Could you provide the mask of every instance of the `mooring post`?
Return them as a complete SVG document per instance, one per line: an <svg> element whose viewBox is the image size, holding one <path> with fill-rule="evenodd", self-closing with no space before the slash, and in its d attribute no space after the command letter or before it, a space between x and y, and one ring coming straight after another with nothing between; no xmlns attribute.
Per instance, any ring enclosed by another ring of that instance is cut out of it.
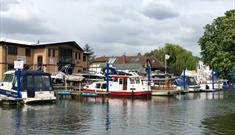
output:
<svg viewBox="0 0 235 135"><path fill-rule="evenodd" d="M217 87L220 88L219 83L219 75L218 66L216 69L216 79Z"/></svg>
<svg viewBox="0 0 235 135"><path fill-rule="evenodd" d="M214 92L214 68L212 68L212 89Z"/></svg>
<svg viewBox="0 0 235 135"><path fill-rule="evenodd" d="M107 63L106 66L106 95L108 95L109 89L109 63Z"/></svg>
<svg viewBox="0 0 235 135"><path fill-rule="evenodd" d="M231 73L231 78L232 90L234 85L233 86L234 81L233 83L234 79L234 71L232 66Z"/></svg>
<svg viewBox="0 0 235 135"><path fill-rule="evenodd" d="M185 72L186 68L184 66L183 71L183 83L184 91L186 88L186 81Z"/></svg>
<svg viewBox="0 0 235 135"><path fill-rule="evenodd" d="M20 69L17 69L17 98L21 98L21 92L20 94L21 89L20 76L21 76Z"/></svg>
<svg viewBox="0 0 235 135"><path fill-rule="evenodd" d="M147 67L147 71L148 75L147 73L148 77L147 75L148 79L148 87L150 91L151 81L150 69L150 65L149 63Z"/></svg>

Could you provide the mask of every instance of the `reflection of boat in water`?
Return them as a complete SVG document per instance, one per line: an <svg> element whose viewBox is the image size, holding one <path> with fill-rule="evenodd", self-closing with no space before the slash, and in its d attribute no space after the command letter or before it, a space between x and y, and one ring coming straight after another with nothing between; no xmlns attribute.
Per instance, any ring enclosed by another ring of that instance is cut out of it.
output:
<svg viewBox="0 0 235 135"><path fill-rule="evenodd" d="M168 96L170 97L162 96L152 96L151 98L152 102L161 103L173 103L177 101L179 100L175 97L177 96Z"/></svg>
<svg viewBox="0 0 235 135"><path fill-rule="evenodd" d="M106 93L111 96L144 96L149 95L151 94L151 90L149 86L148 87L148 82L143 80L141 77L137 76L116 75L115 75L112 75L110 80L109 82L108 91L106 91L107 86L106 81L97 82L93 82L93 83L89 85L90 84L86 85L83 89L83 92L88 93L93 93L104 94Z"/></svg>
<svg viewBox="0 0 235 135"><path fill-rule="evenodd" d="M45 73L38 71L22 71L20 80L21 82L21 89L20 94L21 98L24 102L25 103L29 103L47 101L55 101L56 99L55 95L54 97L54 92L52 88L51 80L50 75L49 73ZM7 72L3 74L5 75L3 80L0 84L0 98L3 100L10 100L15 101L13 100L18 100L19 98L17 94L17 84L16 71L7 71Z"/></svg>
<svg viewBox="0 0 235 135"><path fill-rule="evenodd" d="M178 94L182 91L180 89L179 91L174 83L175 78L153 78L152 81L153 81L153 85L151 87L153 97L154 96L170 96Z"/></svg>
<svg viewBox="0 0 235 135"><path fill-rule="evenodd" d="M182 95L178 95L177 98L180 100L201 100L216 99L222 99L226 98L227 95L231 95L227 93L229 91L217 91L215 92L210 92L194 93L187 93Z"/></svg>

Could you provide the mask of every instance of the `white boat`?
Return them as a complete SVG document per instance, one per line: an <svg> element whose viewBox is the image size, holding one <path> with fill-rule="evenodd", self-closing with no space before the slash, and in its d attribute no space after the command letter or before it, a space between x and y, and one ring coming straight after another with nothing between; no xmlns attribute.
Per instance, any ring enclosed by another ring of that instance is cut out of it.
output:
<svg viewBox="0 0 235 135"><path fill-rule="evenodd" d="M50 74L48 73L44 73L40 71L21 71L21 75L20 79L21 83L20 97L18 96L17 91L17 82L16 71L6 71L8 72L4 73L4 78L2 82L0 82L0 99L3 100L21 100L25 103L41 102L46 101L55 101L56 99L52 86Z"/></svg>
<svg viewBox="0 0 235 135"><path fill-rule="evenodd" d="M188 86L188 91L191 92L199 92L200 90L200 85L198 84L197 83L196 79L193 77L186 76L186 82Z"/></svg>
<svg viewBox="0 0 235 135"><path fill-rule="evenodd" d="M182 93L195 92L201 91L200 90L200 85L198 84L197 83L194 77L186 76L185 77L185 85L184 82L184 77L182 76L176 79L175 80L176 86L177 84L177 89L181 90Z"/></svg>
<svg viewBox="0 0 235 135"><path fill-rule="evenodd" d="M151 93L151 89L149 85L148 86L148 81L145 81L142 77L136 76L117 75L112 75L110 80L109 83L109 89L107 94L111 96L123 96L121 97L130 96L143 96L150 95ZM105 94L107 85L105 79L104 81L96 82L94 82L85 86L83 89L84 95L88 95L88 97L92 93L101 94ZM95 94L92 94L93 95Z"/></svg>
<svg viewBox="0 0 235 135"><path fill-rule="evenodd" d="M153 81L153 85L151 87L153 97L154 96L172 96L180 93L182 91L176 88L178 87L174 84L174 78L153 78L152 81Z"/></svg>
<svg viewBox="0 0 235 135"><path fill-rule="evenodd" d="M208 90L208 92L213 91L222 90L223 88L223 82L221 81L216 81L214 84L214 88L213 90L213 85L211 81L207 81L205 82L201 82L200 85L200 90L203 91L207 92Z"/></svg>
<svg viewBox="0 0 235 135"><path fill-rule="evenodd" d="M207 91L222 90L223 88L223 80L219 79L216 79L215 74L214 78L214 88L213 90L212 82L212 71L209 67L209 66L204 65L203 62L199 61L197 68L197 70L195 71L186 70L185 73L185 75L191 78L194 78L199 86L200 86L199 89L201 91ZM213 73L214 75L215 73L215 72ZM183 73L182 74L183 76Z"/></svg>

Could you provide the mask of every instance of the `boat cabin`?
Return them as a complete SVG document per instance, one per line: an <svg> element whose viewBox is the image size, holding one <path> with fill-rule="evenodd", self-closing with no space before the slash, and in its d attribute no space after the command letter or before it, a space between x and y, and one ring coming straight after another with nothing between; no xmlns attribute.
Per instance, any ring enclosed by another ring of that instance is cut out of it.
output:
<svg viewBox="0 0 235 135"><path fill-rule="evenodd" d="M110 77L109 87L110 91L116 91L120 90L125 91L133 91L142 89L143 90L148 90L148 86L147 81L142 80L140 77L129 76L121 75L114 75ZM93 88L97 90L106 90L107 84L106 86L106 81L101 81L103 82L96 82L92 84L87 86L88 90L90 88Z"/></svg>
<svg viewBox="0 0 235 135"><path fill-rule="evenodd" d="M21 76L20 80L21 84L21 94L22 98L24 98L35 97L35 93L38 92L49 91L53 91L52 83L51 82L51 78L49 73L45 73L40 71L21 71ZM5 89L5 93L8 93L8 97L9 96L15 97L16 95L15 94L17 90L18 85L17 82L17 71L9 71L4 74L4 78L2 82L0 84L0 88L3 92ZM3 94L4 94L4 92L0 93Z"/></svg>

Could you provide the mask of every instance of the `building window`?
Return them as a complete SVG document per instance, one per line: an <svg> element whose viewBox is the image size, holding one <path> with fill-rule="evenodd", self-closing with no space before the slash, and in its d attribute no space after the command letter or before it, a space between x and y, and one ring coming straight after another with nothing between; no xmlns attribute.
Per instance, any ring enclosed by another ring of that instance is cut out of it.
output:
<svg viewBox="0 0 235 135"><path fill-rule="evenodd" d="M52 56L55 57L55 49L52 49Z"/></svg>
<svg viewBox="0 0 235 135"><path fill-rule="evenodd" d="M15 46L8 46L8 54L15 55L17 55L17 47Z"/></svg>
<svg viewBox="0 0 235 135"><path fill-rule="evenodd" d="M8 70L14 70L14 64L8 64Z"/></svg>
<svg viewBox="0 0 235 135"><path fill-rule="evenodd" d="M75 59L79 58L77 57L78 55L77 51L76 53L75 51Z"/></svg>
<svg viewBox="0 0 235 135"><path fill-rule="evenodd" d="M53 49L49 48L48 51L48 57L55 57L55 49Z"/></svg>
<svg viewBox="0 0 235 135"><path fill-rule="evenodd" d="M48 57L52 56L51 55L51 49L49 47L48 52Z"/></svg>
<svg viewBox="0 0 235 135"><path fill-rule="evenodd" d="M86 61L86 55L83 54L83 61Z"/></svg>
<svg viewBox="0 0 235 135"><path fill-rule="evenodd" d="M25 55L27 56L31 56L31 52L30 48L26 48L25 51Z"/></svg>
<svg viewBox="0 0 235 135"><path fill-rule="evenodd" d="M79 61L81 58L81 54L79 52L78 55Z"/></svg>
<svg viewBox="0 0 235 135"><path fill-rule="evenodd" d="M66 48L59 48L59 63L67 64L71 64L72 62L72 55L73 57L72 49Z"/></svg>

